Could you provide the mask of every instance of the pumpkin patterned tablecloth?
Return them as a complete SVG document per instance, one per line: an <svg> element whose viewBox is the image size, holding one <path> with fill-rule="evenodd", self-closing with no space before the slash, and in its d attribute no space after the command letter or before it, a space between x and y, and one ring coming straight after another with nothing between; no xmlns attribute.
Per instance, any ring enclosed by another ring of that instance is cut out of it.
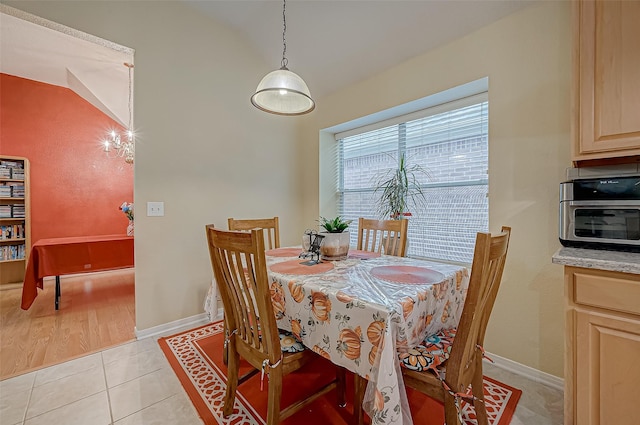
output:
<svg viewBox="0 0 640 425"><path fill-rule="evenodd" d="M271 296L279 328L291 331L303 341L306 346L335 363L368 379L369 383L365 395L364 407L374 424L412 424L411 418L396 353L419 344L426 336L457 325L461 314L469 280L469 271L462 266L391 256L382 256L368 260L355 259L333 262L334 268L324 273L309 275L293 275L269 272ZM372 268L389 265L421 267L440 272L445 278L434 284L402 284L379 279L370 273ZM292 259L267 256L267 266Z"/></svg>

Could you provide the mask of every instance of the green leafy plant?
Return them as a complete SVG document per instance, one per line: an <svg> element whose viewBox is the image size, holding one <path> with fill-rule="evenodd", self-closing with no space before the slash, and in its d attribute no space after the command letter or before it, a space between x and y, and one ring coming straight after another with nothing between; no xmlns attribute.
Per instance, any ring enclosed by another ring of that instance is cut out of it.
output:
<svg viewBox="0 0 640 425"><path fill-rule="evenodd" d="M419 177L430 177L426 169L418 164L407 165L406 159L404 153L400 155L397 168L386 171L376 177L374 188L374 196L378 195L377 206L377 212L381 219L400 219L411 215L410 208L415 208L426 204L426 197L420 185Z"/></svg>
<svg viewBox="0 0 640 425"><path fill-rule="evenodd" d="M346 220L341 217L342 216L338 216L332 219L328 219L321 216L319 222L321 227L325 229L329 233L343 233L349 226L352 220Z"/></svg>

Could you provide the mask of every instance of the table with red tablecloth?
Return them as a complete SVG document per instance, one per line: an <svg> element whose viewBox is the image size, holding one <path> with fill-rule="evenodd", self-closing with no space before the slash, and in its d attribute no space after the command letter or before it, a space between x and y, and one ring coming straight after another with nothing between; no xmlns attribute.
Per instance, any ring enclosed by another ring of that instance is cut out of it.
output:
<svg viewBox="0 0 640 425"><path fill-rule="evenodd" d="M102 271L134 267L134 238L126 235L104 235L100 236L92 236L40 239L32 246L24 278L21 309L29 309L38 294L38 288L42 289L44 277L51 276L56 276L56 287L55 308L58 309L60 294L60 276L62 275Z"/></svg>

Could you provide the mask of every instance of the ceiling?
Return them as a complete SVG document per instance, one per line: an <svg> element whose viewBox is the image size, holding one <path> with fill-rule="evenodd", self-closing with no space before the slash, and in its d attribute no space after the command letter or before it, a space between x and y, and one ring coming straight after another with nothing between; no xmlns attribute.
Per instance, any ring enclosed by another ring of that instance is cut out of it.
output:
<svg viewBox="0 0 640 425"><path fill-rule="evenodd" d="M68 88L72 90L126 128L129 123L129 70L124 64L133 62L133 50L73 29L0 5L0 47L0 72L49 84Z"/></svg>
<svg viewBox="0 0 640 425"><path fill-rule="evenodd" d="M320 98L344 87L377 74L404 61L470 33L484 26L541 0L351 0L347 1L329 0L289 0L286 4L286 37L288 68L302 77L307 82L313 98ZM280 67L282 57L283 3L279 0L202 1L182 0L209 16L233 28L252 45L273 70Z"/></svg>
<svg viewBox="0 0 640 425"><path fill-rule="evenodd" d="M313 98L317 99L356 82L370 77L413 57L442 45L541 0L349 0L290 0L286 6L286 38L288 67L306 80ZM126 127L128 119L128 71L123 62L133 62L133 51L97 38L39 18L29 21L11 8L3 8L2 12L13 10L12 15L1 13L0 72L70 88ZM280 68L282 56L282 2L271 0L194 1L182 0L188 6L231 28L247 41L272 69Z"/></svg>

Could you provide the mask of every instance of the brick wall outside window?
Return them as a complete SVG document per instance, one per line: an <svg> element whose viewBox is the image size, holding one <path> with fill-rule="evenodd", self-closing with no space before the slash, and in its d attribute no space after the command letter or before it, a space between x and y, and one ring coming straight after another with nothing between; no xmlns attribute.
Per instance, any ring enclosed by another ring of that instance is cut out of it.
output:
<svg viewBox="0 0 640 425"><path fill-rule="evenodd" d="M430 125L423 125L418 134L412 130L416 121L400 125L405 127L396 131L399 136L393 150L389 150L389 134L395 134L392 128L375 130L365 137L346 138L339 140L342 150L349 153L341 156L339 169L341 178L339 214L354 221L351 227L352 246L357 242L357 217L378 218L373 188L377 177L386 170L395 169L399 152L404 152L409 164L419 164L429 173L419 180L426 198L426 204L412 207L409 228L408 255L455 262L471 263L476 233L488 230L488 169L487 102L452 112L459 114L450 126L462 121L470 121L464 115L465 111L479 116L471 120L478 125L465 125L462 131L450 131L455 137L448 139L441 134L435 135L429 132ZM381 132L385 142L377 144L381 151L376 152L375 131ZM438 121L439 116L427 118L432 121ZM441 128L441 121L431 126Z"/></svg>

